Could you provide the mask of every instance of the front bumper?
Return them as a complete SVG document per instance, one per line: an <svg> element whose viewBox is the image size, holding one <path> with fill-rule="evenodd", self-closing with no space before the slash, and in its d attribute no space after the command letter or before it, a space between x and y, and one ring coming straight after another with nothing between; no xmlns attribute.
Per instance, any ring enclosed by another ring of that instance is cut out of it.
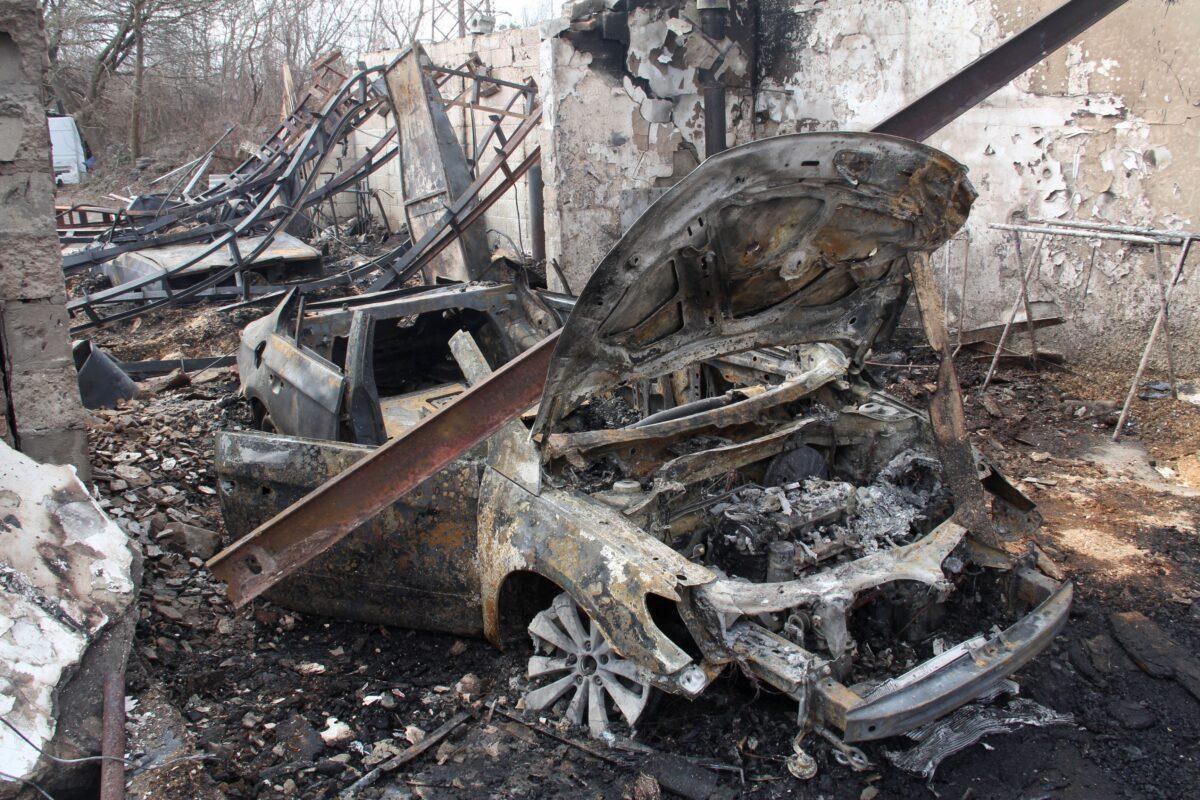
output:
<svg viewBox="0 0 1200 800"><path fill-rule="evenodd" d="M917 666L866 698L831 677L821 658L745 619L733 626L734 650L739 660L759 677L800 702L802 719L840 730L846 743L891 737L930 722L987 693L1046 648L1066 622L1074 595L1071 583L1058 584L1029 572L1016 576L1023 593L1035 592L1041 600L1035 608L1013 625L987 640L971 642Z"/></svg>
<svg viewBox="0 0 1200 800"><path fill-rule="evenodd" d="M873 696L846 711L843 726L845 742L879 739L899 734L938 718L986 693L1045 649L1067 620L1073 597L1073 586L1065 582L1027 615L977 648L967 648L954 659L927 673L920 673L921 664L908 674L920 676L907 682L902 675L897 681L897 687L881 696Z"/></svg>

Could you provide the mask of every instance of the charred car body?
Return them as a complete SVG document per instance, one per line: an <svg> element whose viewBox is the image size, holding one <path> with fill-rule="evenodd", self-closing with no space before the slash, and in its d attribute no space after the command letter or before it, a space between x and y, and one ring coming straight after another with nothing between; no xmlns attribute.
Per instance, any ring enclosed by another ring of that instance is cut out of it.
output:
<svg viewBox="0 0 1200 800"><path fill-rule="evenodd" d="M802 731L814 729L845 743L888 737L932 720L985 693L1043 649L1067 618L1072 587L1049 580L1005 546L1037 526L1037 510L993 468L976 458L975 473L990 503L987 538L970 531L927 414L879 391L862 366L873 343L896 325L910 290L909 259L936 249L962 225L975 195L960 164L929 147L884 135L834 133L788 136L751 143L710 158L651 207L598 266L563 325L540 404L274 587L267 597L300 609L486 637L498 645L527 633L534 641L525 706L557 712L599 735L617 714L634 726L655 689L695 698L732 663L797 700ZM272 432L224 433L216 454L227 523L234 536L246 534L412 421L362 426L355 417L387 418L389 400L364 377L384 380L381 370L354 368L356 353L438 352L437 370L396 359L386 380L397 398L479 382L523 340L513 330L537 335L553 312L544 297L512 288L470 285L415 290L400 302L436 301L439 320L420 321L410 304L387 349L365 341L373 297L335 311L288 302L246 331L241 359L243 386ZM287 347L262 344L273 335L326 364L320 382L289 365ZM938 629L961 643L933 652Z"/></svg>

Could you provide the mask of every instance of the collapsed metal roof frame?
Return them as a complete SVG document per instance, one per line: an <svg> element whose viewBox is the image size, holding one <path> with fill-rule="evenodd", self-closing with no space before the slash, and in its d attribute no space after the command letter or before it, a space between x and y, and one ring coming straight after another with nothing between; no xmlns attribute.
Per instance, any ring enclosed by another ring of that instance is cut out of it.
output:
<svg viewBox="0 0 1200 800"><path fill-rule="evenodd" d="M119 229L121 240L64 256L64 271L69 275L108 261L126 252L211 239L200 253L152 280L139 279L67 301L71 316L86 315L86 321L71 327L73 333L138 316L153 309L195 299L236 297L245 302L293 289L305 292L347 283L374 270L391 268L392 272L373 285L374 290L409 277L444 250L504 194L541 156L537 148L513 169L506 162L541 117L535 84L504 81L474 70L470 61L456 69L421 63L418 75L459 76L472 78L471 96L478 97L482 85L493 84L518 89L505 109L488 109L497 112L483 142L485 146L495 137L502 143L497 155L466 189L451 198L446 210L411 249L407 240L378 258L335 275L277 286L254 285L241 275L299 214L366 178L403 151L399 125L394 124L349 167L316 189L316 180L338 143L374 114L388 108L397 124L400 119L386 82L396 67L410 57L424 57L420 49L407 48L384 65L366 68L353 75L326 102L323 110L303 127L303 105L220 186L142 226ZM185 288L171 289L164 280L187 270L222 248L229 248L232 263ZM238 201L253 207L239 219L201 225L187 230L168 230L224 202L231 209ZM434 127L447 106L436 94L437 79L427 90L430 113L424 123ZM100 215L111 224L109 238L118 232L118 225L144 218L122 210ZM239 237L262 232L264 239L246 254L238 248ZM501 125L506 115L525 118L513 135L505 137ZM438 150L443 159L463 156L452 136ZM478 196L490 179L501 170L506 177L480 202ZM101 314L100 307L131 302L139 305L108 314ZM79 223L88 218L65 209L59 220ZM478 148L469 161L473 172L477 167L483 148ZM525 114L510 110L519 97L525 100ZM235 287L218 285L234 277ZM162 279L164 288L150 285Z"/></svg>

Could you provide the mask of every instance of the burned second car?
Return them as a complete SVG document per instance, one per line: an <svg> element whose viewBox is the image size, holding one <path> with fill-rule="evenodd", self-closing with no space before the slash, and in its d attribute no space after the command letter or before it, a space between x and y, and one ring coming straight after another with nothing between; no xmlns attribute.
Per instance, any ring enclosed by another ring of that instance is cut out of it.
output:
<svg viewBox="0 0 1200 800"><path fill-rule="evenodd" d="M942 245L964 222L975 194L960 164L938 151L909 141L872 134L820 133L764 139L712 157L655 203L600 263L561 327L540 402L272 588L269 598L301 609L485 637L498 645L528 637L534 642L525 707L561 715L599 736L618 718L635 727L656 690L695 698L733 664L795 699L801 731L820 731L853 760L861 756L850 743L900 734L987 693L1046 646L1067 617L1072 588L1038 573L1018 543L1039 521L1035 507L991 466L965 449L967 474L946 459L946 442L926 413L880 391L863 366L873 345L896 326L913 284L909 263ZM230 532L244 536L317 486L371 453L378 443L338 433L354 426L355 390L336 367L326 388L325 409L340 408L317 438L301 438L307 415L265 395L258 398L274 432L224 432L216 448L223 504ZM506 359L482 324L439 327L438 340L455 365L434 373L388 375L388 382L488 387L489 373ZM261 327L319 330L323 310L294 308ZM403 350L422 328L409 323L393 335ZM247 392L258 391L252 363L241 375ZM479 291L467 285L418 290L423 293ZM379 392L367 389L367 406L380 405ZM464 319L445 306L442 319Z"/></svg>

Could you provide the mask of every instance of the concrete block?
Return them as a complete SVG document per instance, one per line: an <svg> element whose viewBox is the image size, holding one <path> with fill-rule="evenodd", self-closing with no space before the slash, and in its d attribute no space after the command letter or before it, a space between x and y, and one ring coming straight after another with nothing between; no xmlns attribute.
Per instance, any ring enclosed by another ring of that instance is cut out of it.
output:
<svg viewBox="0 0 1200 800"><path fill-rule="evenodd" d="M0 310L3 326L4 351L9 362L27 368L69 358L69 317L62 300L38 300L26 302L5 302Z"/></svg>
<svg viewBox="0 0 1200 800"><path fill-rule="evenodd" d="M44 234L23 234L1 229L4 235L4 248L0 258L0 298L7 300L24 300L55 299L62 303L65 299L65 288L58 243L51 221L46 221L47 229Z"/></svg>
<svg viewBox="0 0 1200 800"><path fill-rule="evenodd" d="M90 463L88 459L87 436L86 430L80 428L24 433L20 435L20 450L40 463L67 465L74 465L81 479L86 483L90 478Z"/></svg>
<svg viewBox="0 0 1200 800"><path fill-rule="evenodd" d="M8 236L19 234L54 234L53 180L48 172L22 172L0 175L0 230Z"/></svg>
<svg viewBox="0 0 1200 800"><path fill-rule="evenodd" d="M13 366L8 373L11 406L14 413L15 428L19 439L23 441L26 434L70 427L84 427L85 414L79 394L77 374L71 359L65 358L58 361L43 363L35 369L25 369L19 364Z"/></svg>

